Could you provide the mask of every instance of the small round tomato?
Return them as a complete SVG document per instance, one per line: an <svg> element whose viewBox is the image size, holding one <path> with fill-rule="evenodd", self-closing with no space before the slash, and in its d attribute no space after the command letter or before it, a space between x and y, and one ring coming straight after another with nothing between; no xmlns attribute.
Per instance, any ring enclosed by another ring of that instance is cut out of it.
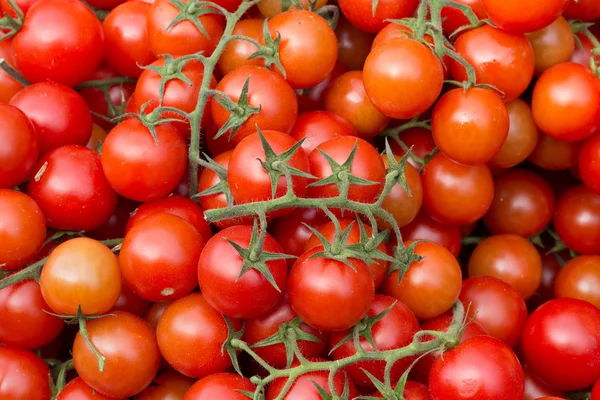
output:
<svg viewBox="0 0 600 400"><path fill-rule="evenodd" d="M509 128L507 137L500 149L488 164L493 167L504 168L512 167L526 160L529 155L533 152L538 142L539 135L539 131L535 123L530 106L524 101L520 99L516 99L506 104L509 118Z"/></svg>
<svg viewBox="0 0 600 400"><path fill-rule="evenodd" d="M577 253L586 254L598 254L600 251L600 196L583 185L578 185L568 190L559 198L556 209L556 213L554 217L554 226L558 235L565 245Z"/></svg>
<svg viewBox="0 0 600 400"><path fill-rule="evenodd" d="M184 396L183 400L225 399L230 400L244 400L249 397L240 391L244 391L253 393L255 389L254 385L248 379L233 373L217 373L202 378L194 384Z"/></svg>
<svg viewBox="0 0 600 400"><path fill-rule="evenodd" d="M554 289L556 297L560 298L564 297L584 300L600 308L600 256L594 255L586 255L577 257L567 262L559 272L556 278Z"/></svg>
<svg viewBox="0 0 600 400"><path fill-rule="evenodd" d="M521 400L524 392L524 376L522 368L517 357L508 346L497 339L487 336L476 336L464 342L455 348L446 352L433 363L429 383L430 394L432 400L473 400L477 399L498 400Z"/></svg>
<svg viewBox="0 0 600 400"><path fill-rule="evenodd" d="M261 14L266 18L271 18L283 12L284 0L262 0L256 5ZM316 0L314 6L314 10L318 9L327 4L328 0ZM308 0L299 0L299 3L302 7L302 9L309 9L311 6L311 2ZM287 10L296 10L299 8L290 2Z"/></svg>
<svg viewBox="0 0 600 400"><path fill-rule="evenodd" d="M418 0L379 0L374 13L372 0L339 0L338 3L344 16L355 26L364 31L372 33L377 33L387 25L389 19L399 19L411 17L419 4Z"/></svg>
<svg viewBox="0 0 600 400"><path fill-rule="evenodd" d="M231 139L237 145L242 139L256 131L257 127L263 130L275 130L287 133L291 130L297 117L298 109L296 94L290 86L279 74L259 66L250 65L238 68L226 75L215 88L230 98L234 103L238 102L246 81L249 80L247 96L249 107L261 108L257 113L252 115L240 126ZM211 101L212 118L219 129L224 125L231 115L213 96ZM227 131L224 135L228 138L231 131Z"/></svg>
<svg viewBox="0 0 600 400"><path fill-rule="evenodd" d="M98 68L104 55L104 36L100 22L94 14L83 2L74 0L48 0L34 3L29 10L20 31L14 38L13 45L17 69L29 82L38 82L50 80L69 86L74 86L83 82Z"/></svg>
<svg viewBox="0 0 600 400"><path fill-rule="evenodd" d="M565 62L557 65L545 71L536 82L533 92L532 103L533 116L538 127L547 135L557 140L579 141L588 137L599 131L600 125L600 80L590 71L581 65L570 62Z"/></svg>
<svg viewBox="0 0 600 400"><path fill-rule="evenodd" d="M225 372L231 365L231 360L228 354L222 351L222 346L228 336L228 329L225 319L218 311L211 307L202 294L194 293L175 301L166 308L158 323L157 330L158 344L162 355L175 370L189 377L198 378L220 372ZM240 324L237 319L230 320L235 329L240 329Z"/></svg>
<svg viewBox="0 0 600 400"><path fill-rule="evenodd" d="M581 147L583 142L572 142L561 140L557 140L545 134L540 134L537 144L533 152L529 155L528 160L533 164L541 168L552 171L559 170L564 170L577 165Z"/></svg>
<svg viewBox="0 0 600 400"><path fill-rule="evenodd" d="M160 354L156 339L156 335L148 323L132 314L118 311L112 316L108 316L98 319L87 321L87 331L89 338L100 354L105 357L104 371L99 371L97 357L80 333L76 336L73 348L73 359L76 371L83 380L95 390L110 397L129 397L137 394L150 384L158 371L160 360ZM125 375L128 379L122 379Z"/></svg>
<svg viewBox="0 0 600 400"><path fill-rule="evenodd" d="M20 91L11 99L10 104L24 112L31 122L38 136L40 156L56 148L66 145L78 145L85 146L89 141L92 130L92 119L89 107L81 96L74 90L61 84L53 82L41 82L27 87Z"/></svg>
<svg viewBox="0 0 600 400"><path fill-rule="evenodd" d="M486 227L491 234L500 234L507 233L519 235L525 237L529 237L541 232L546 227L553 217L555 208L555 199L552 190L546 181L534 172L522 169L515 168L499 176L495 182L494 198L490 207L483 219Z"/></svg>
<svg viewBox="0 0 600 400"><path fill-rule="evenodd" d="M462 225L474 222L481 218L488 211L493 199L494 187L493 178L489 169L486 165L467 166L456 163L441 153L437 153L429 162L422 173L423 197L423 208L432 218L444 224L455 225Z"/></svg>
<svg viewBox="0 0 600 400"><path fill-rule="evenodd" d="M223 15L212 13L205 14L199 17L199 21L206 31L206 35L200 31L192 21L184 20L171 27L172 22L180 15L179 9L169 0L155 0L147 16L147 32L150 48L156 57L166 54L171 54L174 58L202 51L205 56L210 56L218 44L223 34L225 26Z"/></svg>
<svg viewBox="0 0 600 400"><path fill-rule="evenodd" d="M387 41L374 48L366 59L363 72L364 87L369 98L375 107L386 116L397 119L410 119L424 112L434 104L441 92L444 78L444 72L441 62L428 46L408 38L399 38Z"/></svg>
<svg viewBox="0 0 600 400"><path fill-rule="evenodd" d="M295 139L299 141L303 139L302 147L308 155L317 146L326 141L337 137L346 136L356 136L358 135L352 124L344 118L329 111L310 111L298 115L296 122L290 134Z"/></svg>
<svg viewBox="0 0 600 400"><path fill-rule="evenodd" d="M281 246L284 253L299 257L305 252L305 245L312 236L312 231L307 227L317 228L326 222L326 218L320 210L313 208L299 208L284 216L277 218L269 226L271 232L273 236ZM291 267L296 259L288 259L288 266Z"/></svg>
<svg viewBox="0 0 600 400"><path fill-rule="evenodd" d="M23 85L12 77L4 70L0 68L0 103L7 104L9 103L10 99L24 87ZM0 42L0 58L4 59L7 64L14 68L15 68L14 52L12 48L12 38L4 38L4 40Z"/></svg>
<svg viewBox="0 0 600 400"><path fill-rule="evenodd" d="M569 61L571 58L575 49L575 40L569 24L564 17L560 16L553 22L544 28L526 35L532 45L535 59L535 74L539 75L551 67L560 63Z"/></svg>
<svg viewBox="0 0 600 400"><path fill-rule="evenodd" d="M470 23L462 11L452 6L444 6L441 11L443 33L450 34L460 28L471 25ZM486 19L487 15L482 0L455 0L455 2L469 7L480 20Z"/></svg>
<svg viewBox="0 0 600 400"><path fill-rule="evenodd" d="M32 352L7 346L0 346L0 398L10 400L51 400L51 392L49 383L50 371L44 361Z"/></svg>
<svg viewBox="0 0 600 400"><path fill-rule="evenodd" d="M136 400L159 400L182 399L195 382L195 380L180 374L172 372L174 373L166 373L158 375L154 379L151 385L136 396Z"/></svg>
<svg viewBox="0 0 600 400"><path fill-rule="evenodd" d="M219 59L218 64L220 70L223 76L240 67L248 65L254 65L259 66L264 65L264 60L260 58L249 60L249 57L258 51L258 47L247 40L239 39L235 39L228 43ZM236 35L248 37L260 42L263 37L263 28L264 20L256 18L251 18L238 21L232 31L232 35ZM262 0L259 4L265 3Z"/></svg>
<svg viewBox="0 0 600 400"><path fill-rule="evenodd" d="M587 68L590 68L590 58L594 57L597 61L599 56L591 54L594 46L590 39L583 33L580 32L575 34L575 37L580 40L575 46L574 51L570 59L571 62L577 63L582 65Z"/></svg>
<svg viewBox="0 0 600 400"><path fill-rule="evenodd" d="M7 189L0 189L0 220L2 224L0 228L0 270L7 270L18 269L26 263L41 249L46 237L46 221L38 204L30 197L18 191Z"/></svg>
<svg viewBox="0 0 600 400"><path fill-rule="evenodd" d="M121 195L132 200L143 201L150 201L162 198L171 192L179 182L184 174L187 164L187 150L184 140L175 127L169 124L163 124L156 126L156 142L150 132L139 120L131 118L124 121L111 130L104 143L101 158L103 170L111 186Z"/></svg>
<svg viewBox="0 0 600 400"><path fill-rule="evenodd" d="M598 177L598 173L600 173L600 135L595 135L583 143L579 152L578 167L581 178L585 185L595 192L600 194L600 180Z"/></svg>
<svg viewBox="0 0 600 400"><path fill-rule="evenodd" d="M561 298L549 301L532 313L524 329L522 337L522 348L524 359L535 376L551 387L563 391L572 391L581 390L594 384L600 376L600 360L597 356L600 352L600 309L587 302L576 299Z"/></svg>
<svg viewBox="0 0 600 400"><path fill-rule="evenodd" d="M349 70L362 70L366 59L369 55L375 35L363 31L353 25L345 18L342 15L338 20L335 30L338 43L338 60Z"/></svg>
<svg viewBox="0 0 600 400"><path fill-rule="evenodd" d="M94 151L82 146L72 146L60 147L46 154L39 160L35 170L35 177L28 182L27 192L39 205L43 212L49 227L61 230L84 231L96 229L105 223L116 209L118 197L103 173L99 155Z"/></svg>
<svg viewBox="0 0 600 400"><path fill-rule="evenodd" d="M490 90L479 88L473 88L466 90L458 88L445 93L437 102L432 113L431 129L434 141L440 150L450 158L462 164L474 165L486 163L492 159L500 149L507 138L509 127L509 115L506 107L498 95Z"/></svg>
<svg viewBox="0 0 600 400"><path fill-rule="evenodd" d="M406 147L411 149L411 155L418 157L422 160L436 148L436 145L434 141L430 130L424 128L418 127L416 128L410 128L400 133L399 138L406 146ZM406 152L398 142L390 139L389 143L393 153L400 156L404 156ZM414 167L418 169L422 168L422 164L416 162L412 156L411 156L408 161Z"/></svg>
<svg viewBox="0 0 600 400"><path fill-rule="evenodd" d="M498 278L508 283L522 295L525 300L529 299L536 291L541 283L542 273L542 260L534 245L524 238L516 235L506 234L490 236L477 245L469 260L468 268L469 276L490 276Z"/></svg>
<svg viewBox="0 0 600 400"><path fill-rule="evenodd" d="M549 387L538 379L530 370L526 365L523 366L524 376L524 391L523 400L533 400L548 399L552 400L557 398L563 400L565 395L562 393ZM551 396L557 396L555 397L549 397Z"/></svg>
<svg viewBox="0 0 600 400"><path fill-rule="evenodd" d="M117 400L113 397L109 397L98 392L90 386L82 379L79 376L71 381L61 390L56 399L57 400ZM122 398L119 400L127 400Z"/></svg>
<svg viewBox="0 0 600 400"><path fill-rule="evenodd" d="M323 247L319 246L312 249L301 256L292 267L288 282L288 290L290 302L293 309L302 320L314 328L328 332L348 329L360 321L367 312L374 297L375 289L372 277L366 264L362 261L355 259L349 259L352 267L343 262L323 257L311 257L317 253L323 251Z"/></svg>
<svg viewBox="0 0 600 400"><path fill-rule="evenodd" d="M150 49L150 45L146 28L147 24L147 17L152 5L139 1L127 1L112 10L103 21L102 25L105 36L107 50L104 56L105 63L113 70L121 75L136 78L142 73L141 67L151 64L156 58Z"/></svg>
<svg viewBox="0 0 600 400"><path fill-rule="evenodd" d="M586 21L592 21L600 17L600 4L593 0L580 0L577 2L573 1L569 1L567 7L564 12L564 17L571 19L578 19Z"/></svg>
<svg viewBox="0 0 600 400"><path fill-rule="evenodd" d="M3 124L3 128L0 132L0 140L3 144L0 153L0 188L11 188L21 183L29 177L35 166L39 154L38 139L32 124L24 113L16 107L8 105L0 104L0 118Z"/></svg>
<svg viewBox="0 0 600 400"><path fill-rule="evenodd" d="M492 85L504 95L502 100L509 102L519 97L528 87L532 79L534 71L534 54L530 43L523 34L513 34L493 27L489 25L485 25L464 33L456 40L455 45L456 52L464 58L475 69L477 83ZM463 81L467 79L466 69L459 63L454 60L451 65L452 76L459 81Z"/></svg>
<svg viewBox="0 0 600 400"><path fill-rule="evenodd" d="M338 60L332 72L321 82L309 90L303 91L297 95L299 110L303 112L319 110L323 110L325 106L325 93L329 88L332 82L338 77L348 71L339 60Z"/></svg>
<svg viewBox="0 0 600 400"><path fill-rule="evenodd" d="M566 7L569 0L540 0L530 1L525 4L516 0L503 1L501 0L481 0L484 6L488 16L495 25L504 30L512 32L524 33L537 31L548 26L559 17Z"/></svg>
<svg viewBox="0 0 600 400"><path fill-rule="evenodd" d="M512 348L518 344L524 326L527 320L527 310L525 302L521 295L507 283L497 278L489 276L468 277L464 282L459 298L468 311L468 316L481 324L484 329L492 336L502 341Z"/></svg>
<svg viewBox="0 0 600 400"><path fill-rule="evenodd" d="M404 241L413 240L425 240L436 243L441 245L451 252L454 257L458 257L461 247L462 236L458 227L450 226L442 224L432 219L422 211L417 214L414 220L400 230Z"/></svg>
<svg viewBox="0 0 600 400"><path fill-rule="evenodd" d="M409 224L416 216L422 206L423 193L421 180L419 172L411 164L405 165L404 178L409 190L407 191L399 184L395 184L382 202L381 207L392 215L397 225L401 228ZM379 219L377 224L386 229L392 229L392 226L385 220ZM386 154L382 158L386 167L389 168L389 162ZM401 161L401 156L393 155L397 162Z"/></svg>
<svg viewBox="0 0 600 400"><path fill-rule="evenodd" d="M254 318L264 314L277 304L286 288L287 272L287 262L283 259L267 261L262 267L269 271L264 273L259 270L260 264L253 268L253 260L244 260L232 244L232 242L244 248L248 248L252 238L252 227L246 226L229 227L221 231L208 241L202 252L197 265L197 271L200 288L207 302L220 312L228 316L238 318ZM262 250L269 253L284 253L280 245L267 232ZM275 284L271 283L269 277Z"/></svg>
<svg viewBox="0 0 600 400"><path fill-rule="evenodd" d="M89 315L98 315L103 314L110 310L119 298L121 290L121 275L117 258L109 248L100 242L87 238L75 238L60 244L49 256L42 270L40 285L43 297L46 302L54 312L65 315L76 315L79 306L83 313Z"/></svg>
<svg viewBox="0 0 600 400"><path fill-rule="evenodd" d="M417 382L411 381L406 381L404 389L403 395L405 399L414 400L431 400L428 387L425 385ZM376 398L384 398L381 393L378 392L373 395Z"/></svg>
<svg viewBox="0 0 600 400"><path fill-rule="evenodd" d="M359 137L367 139L378 136L385 128L390 119L386 116L375 107L367 95L364 84L362 71L350 71L339 76L331 82L324 96L325 100L324 104L325 110L332 112L348 120L353 126Z"/></svg>
<svg viewBox="0 0 600 400"><path fill-rule="evenodd" d="M442 246L433 242L419 242L414 247L414 252L423 259L412 262L399 282L398 271L394 271L387 276L383 284L383 292L399 300L408 306L419 320L425 320L434 318L448 311L456 301L461 291L462 277L460 266L454 256ZM406 242L404 246L410 246L412 242Z"/></svg>

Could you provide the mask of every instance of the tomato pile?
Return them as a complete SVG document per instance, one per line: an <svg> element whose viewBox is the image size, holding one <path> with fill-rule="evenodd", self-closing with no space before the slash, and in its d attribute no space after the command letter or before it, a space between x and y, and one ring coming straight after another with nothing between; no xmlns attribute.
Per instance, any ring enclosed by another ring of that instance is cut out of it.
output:
<svg viewBox="0 0 600 400"><path fill-rule="evenodd" d="M600 21L600 0L213 0L0 0L0 400L161 400L312 399L473 400L600 399L600 42L594 21Z"/></svg>

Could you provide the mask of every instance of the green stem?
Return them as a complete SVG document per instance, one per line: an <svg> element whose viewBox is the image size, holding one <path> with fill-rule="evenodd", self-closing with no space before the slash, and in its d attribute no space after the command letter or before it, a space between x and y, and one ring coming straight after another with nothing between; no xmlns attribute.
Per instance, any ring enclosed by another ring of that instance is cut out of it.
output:
<svg viewBox="0 0 600 400"><path fill-rule="evenodd" d="M112 78L103 79L97 80L93 80L84 82L77 86L77 89L88 88L98 88L109 87L114 85L118 85L128 83L136 83L136 80L131 78L125 77L114 77Z"/></svg>
<svg viewBox="0 0 600 400"><path fill-rule="evenodd" d="M1 68L10 76L18 82L20 83L24 86L29 86L31 82L29 82L3 58L0 58L0 68Z"/></svg>

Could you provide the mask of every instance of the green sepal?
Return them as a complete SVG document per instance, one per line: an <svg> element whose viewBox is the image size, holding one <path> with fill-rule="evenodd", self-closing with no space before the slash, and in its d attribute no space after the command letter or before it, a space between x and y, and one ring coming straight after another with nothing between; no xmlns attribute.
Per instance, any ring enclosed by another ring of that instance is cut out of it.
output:
<svg viewBox="0 0 600 400"><path fill-rule="evenodd" d="M214 90L211 91L215 100L230 113L229 117L223 126L220 127L213 139L217 140L227 132L229 132L228 140L230 141L239 129L251 116L260 112L262 106L252 107L249 103L248 91L249 91L250 76L248 76L239 95L237 103L231 100L229 96L221 92Z"/></svg>
<svg viewBox="0 0 600 400"><path fill-rule="evenodd" d="M286 72L281 62L279 52L279 48L281 40L281 36L278 32L275 39L272 38L268 27L268 19L265 19L263 26L263 37L265 45L260 47L257 51L246 59L251 60L259 58L263 58L267 68L271 68L272 64L279 69L285 80L286 76Z"/></svg>
<svg viewBox="0 0 600 400"><path fill-rule="evenodd" d="M412 243L408 246L403 246L399 245L394 248L395 262L391 265L387 272L386 276L389 276L392 272L397 271L398 273L398 278L397 282L400 283L405 274L411 266L413 262L420 261L425 258L415 253L415 247L423 240L417 240Z"/></svg>
<svg viewBox="0 0 600 400"><path fill-rule="evenodd" d="M221 350L221 354L227 353L231 359L232 365L237 373L241 376L243 375L239 366L239 363L237 355L237 351L235 347L231 345L231 341L235 339L241 340L245 330L245 325L242 320L242 326L239 331L235 331L235 328L228 317L224 315L222 315L226 323L228 330L228 336L222 346Z"/></svg>

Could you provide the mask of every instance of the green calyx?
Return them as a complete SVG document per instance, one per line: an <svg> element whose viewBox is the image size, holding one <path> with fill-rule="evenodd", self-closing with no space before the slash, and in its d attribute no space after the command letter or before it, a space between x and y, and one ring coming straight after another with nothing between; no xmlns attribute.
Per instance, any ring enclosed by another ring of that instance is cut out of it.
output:
<svg viewBox="0 0 600 400"><path fill-rule="evenodd" d="M231 140L240 127L253 115L259 113L262 107L253 107L249 104L248 93L250 80L249 76L245 82L236 104L225 94L215 90L211 90L214 99L231 114L225 123L218 131L214 138L215 140L221 137L227 132L229 132L228 140Z"/></svg>

